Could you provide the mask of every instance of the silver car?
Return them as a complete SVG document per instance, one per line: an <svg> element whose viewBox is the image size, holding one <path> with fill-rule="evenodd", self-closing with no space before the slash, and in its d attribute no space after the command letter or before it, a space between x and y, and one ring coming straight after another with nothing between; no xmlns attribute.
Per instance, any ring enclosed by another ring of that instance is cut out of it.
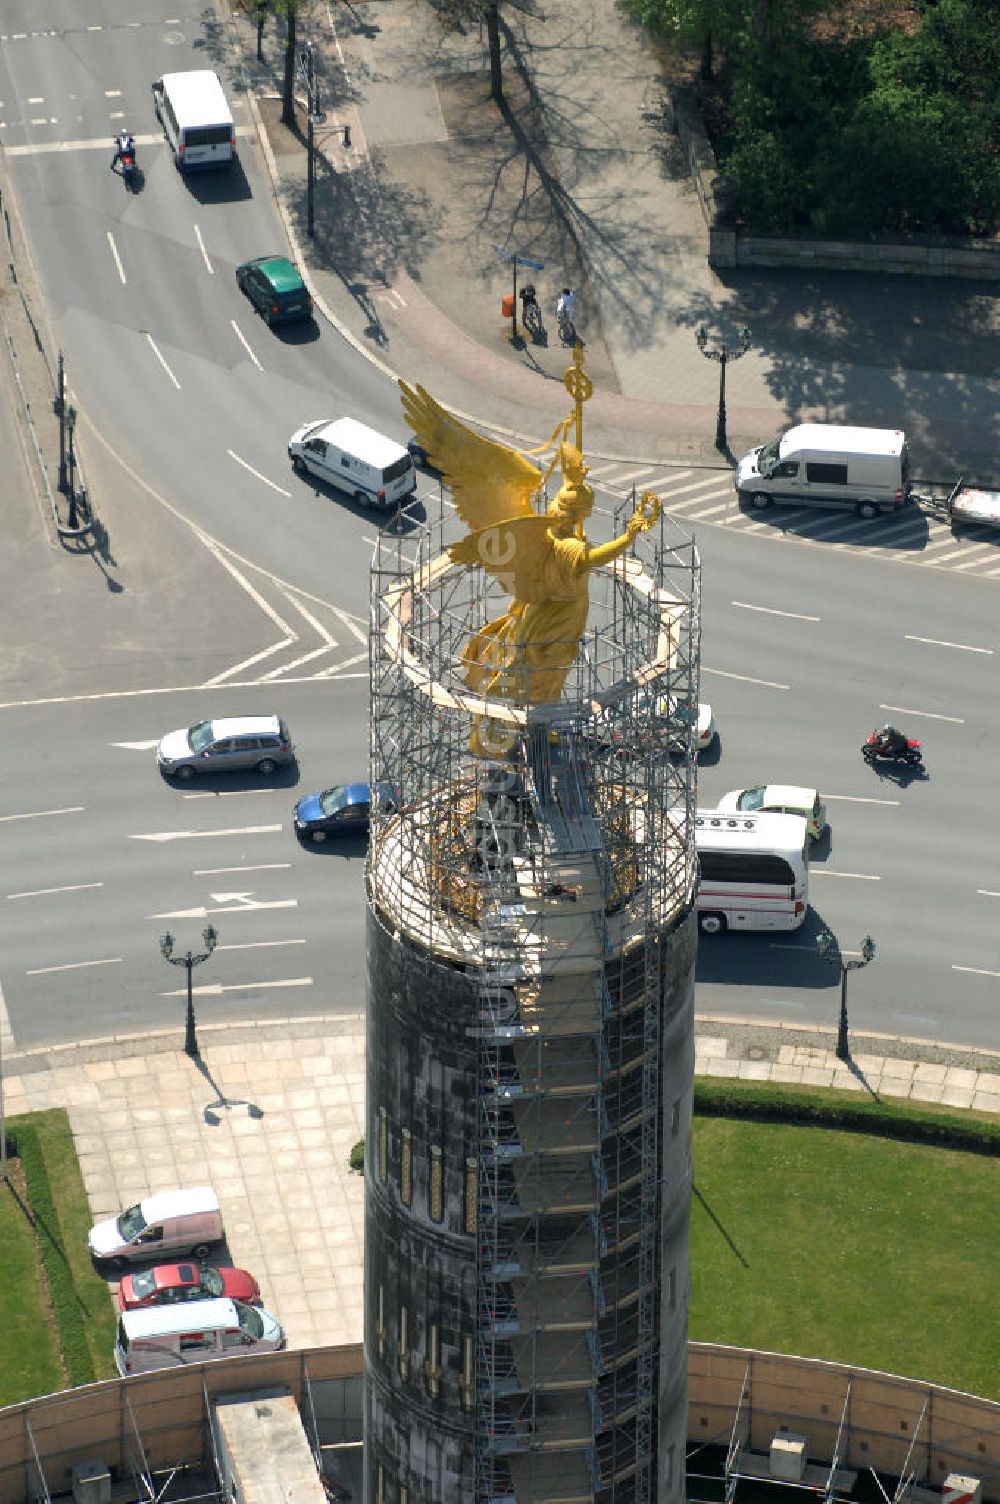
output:
<svg viewBox="0 0 1000 1504"><path fill-rule="evenodd" d="M201 774L252 769L264 775L272 774L277 767L293 761L294 749L286 723L276 714L225 718L202 721L188 728L173 731L164 736L157 747L157 762L162 774L188 781Z"/></svg>

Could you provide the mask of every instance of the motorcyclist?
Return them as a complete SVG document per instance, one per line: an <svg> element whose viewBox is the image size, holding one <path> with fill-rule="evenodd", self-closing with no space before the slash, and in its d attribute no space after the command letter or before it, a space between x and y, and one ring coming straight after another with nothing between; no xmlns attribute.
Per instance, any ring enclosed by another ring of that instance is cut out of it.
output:
<svg viewBox="0 0 1000 1504"><path fill-rule="evenodd" d="M128 129L123 127L120 133L115 139L115 153L110 167L113 172L119 161L123 160L126 155L131 156L133 163L135 162L135 143L133 135Z"/></svg>
<svg viewBox="0 0 1000 1504"><path fill-rule="evenodd" d="M878 735L879 739L878 745L880 751L889 756L893 756L906 749L908 742L906 736L895 728L889 723L885 723L881 731Z"/></svg>

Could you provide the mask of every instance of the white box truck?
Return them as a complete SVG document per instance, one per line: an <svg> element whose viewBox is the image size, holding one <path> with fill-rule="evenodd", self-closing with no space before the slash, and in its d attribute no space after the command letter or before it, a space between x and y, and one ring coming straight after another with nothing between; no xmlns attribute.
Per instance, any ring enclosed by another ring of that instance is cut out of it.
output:
<svg viewBox="0 0 1000 1504"><path fill-rule="evenodd" d="M898 430L814 423L793 426L772 441L749 452L739 461L735 481L737 492L755 508L764 509L775 503L856 510L865 519L900 508L910 499L909 455L904 432Z"/></svg>

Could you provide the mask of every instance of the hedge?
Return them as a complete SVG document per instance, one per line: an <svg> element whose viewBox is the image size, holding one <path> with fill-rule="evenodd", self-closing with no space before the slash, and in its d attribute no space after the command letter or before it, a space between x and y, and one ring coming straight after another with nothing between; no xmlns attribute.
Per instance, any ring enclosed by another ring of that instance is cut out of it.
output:
<svg viewBox="0 0 1000 1504"><path fill-rule="evenodd" d="M830 1088L805 1088L774 1083L698 1077L694 1085L693 1111L698 1115L771 1121L860 1133L1000 1157L1000 1121L976 1113L962 1112L902 1099L883 1100L867 1094L849 1094Z"/></svg>

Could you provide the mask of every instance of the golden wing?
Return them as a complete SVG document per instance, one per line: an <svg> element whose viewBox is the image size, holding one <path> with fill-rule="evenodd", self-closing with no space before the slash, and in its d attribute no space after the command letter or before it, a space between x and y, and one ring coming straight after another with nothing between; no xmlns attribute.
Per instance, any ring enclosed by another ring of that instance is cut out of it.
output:
<svg viewBox="0 0 1000 1504"><path fill-rule="evenodd" d="M459 514L471 529L480 529L505 520L535 515L530 498L541 488L541 472L520 453L500 443L481 437L445 410L422 386L411 387L400 379L404 413L416 437L432 464L441 472L450 489Z"/></svg>
<svg viewBox="0 0 1000 1504"><path fill-rule="evenodd" d="M453 562L484 568L496 578L506 592L517 600L526 603L539 603L551 597L551 584L547 581L545 566L553 555L555 544L549 533L550 517L533 515L509 518L490 526L476 530L447 550Z"/></svg>

